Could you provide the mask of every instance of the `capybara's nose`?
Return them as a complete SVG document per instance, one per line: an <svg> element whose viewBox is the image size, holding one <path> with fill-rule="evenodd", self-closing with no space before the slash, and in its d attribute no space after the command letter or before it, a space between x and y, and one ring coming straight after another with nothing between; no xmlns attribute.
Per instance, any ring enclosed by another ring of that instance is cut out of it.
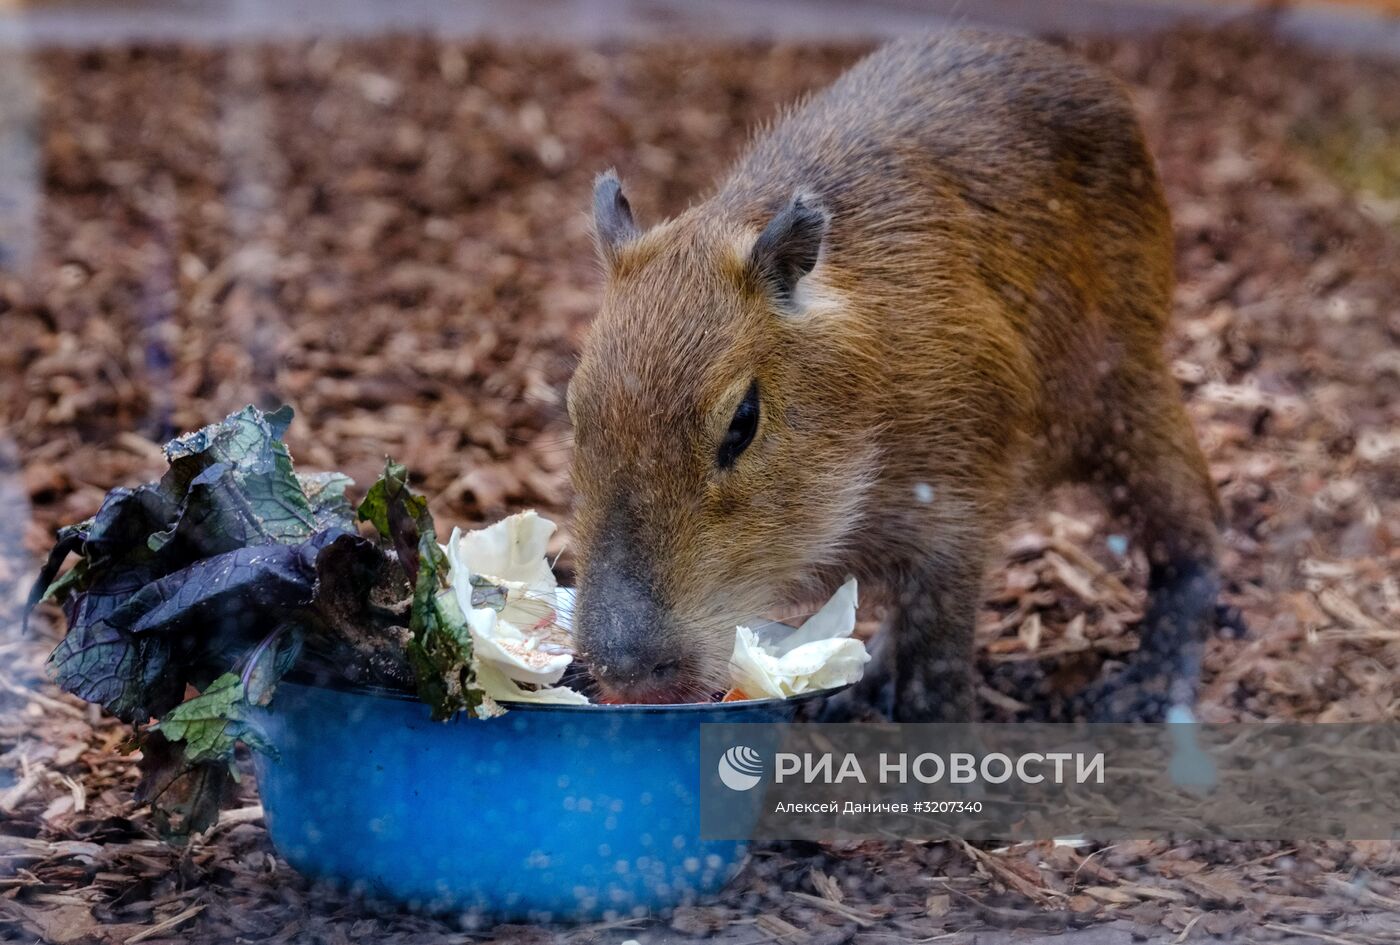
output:
<svg viewBox="0 0 1400 945"><path fill-rule="evenodd" d="M635 581L617 577L604 569L585 580L580 590L576 628L576 640L595 677L602 683L634 684L648 678L654 669L666 659L659 646L665 635L662 625L663 612L653 595Z"/></svg>

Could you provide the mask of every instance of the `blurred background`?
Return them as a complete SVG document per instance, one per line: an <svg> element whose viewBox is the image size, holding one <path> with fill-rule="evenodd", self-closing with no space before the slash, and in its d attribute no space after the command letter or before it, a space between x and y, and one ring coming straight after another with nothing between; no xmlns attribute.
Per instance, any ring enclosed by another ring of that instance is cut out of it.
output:
<svg viewBox="0 0 1400 945"><path fill-rule="evenodd" d="M365 0L0 0L0 941L441 941L462 929L368 904L296 879L267 845L253 784L214 834L182 851L160 846L130 798L135 766L119 749L125 730L47 684L42 663L63 630L55 610L19 634L20 605L56 527L91 515L108 489L158 477L162 442L250 403L296 408L288 441L300 470L342 470L368 485L389 453L412 470L443 532L533 506L562 523L554 548L568 571L569 438L561 395L598 289L586 214L592 176L615 165L643 222L678 212L720 176L760 121L832 78L882 38L961 24L1040 34L1102 64L1128 85L1159 163L1175 219L1179 285L1170 354L1228 514L1225 599L1243 612L1250 632L1211 641L1200 715L1205 721L1394 721L1400 710L1400 10L1395 0L1276 3L1141 0L930 2L523 0L506 4ZM735 943L956 938L989 928L1127 942L1134 930L1169 928L1171 935L1380 941L1400 905L1394 845L1144 844L1085 857L1064 846L997 851L894 841L864 850L766 850L725 900L664 922L592 929L593 941L710 935ZM1134 647L1145 569L1081 495L1059 495L1017 524L990 579L979 629L982 711L991 720L1055 718L1059 701ZM578 937L578 931L473 930L475 938ZM929 888L930 876L953 877L955 894Z"/></svg>

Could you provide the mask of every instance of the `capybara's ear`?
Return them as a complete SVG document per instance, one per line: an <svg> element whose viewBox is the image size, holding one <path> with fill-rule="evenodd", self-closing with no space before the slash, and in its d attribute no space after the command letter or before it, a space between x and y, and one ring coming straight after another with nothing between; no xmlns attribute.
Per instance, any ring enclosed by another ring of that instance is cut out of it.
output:
<svg viewBox="0 0 1400 945"><path fill-rule="evenodd" d="M827 230L829 216L817 199L810 195L799 193L765 227L750 252L749 265L756 276L766 284L776 301L783 306L791 304L798 281L816 266Z"/></svg>
<svg viewBox="0 0 1400 945"><path fill-rule="evenodd" d="M605 264L611 264L622 247L641 234L632 215L631 208L615 170L610 169L598 175L595 181L593 205L595 239L599 253Z"/></svg>

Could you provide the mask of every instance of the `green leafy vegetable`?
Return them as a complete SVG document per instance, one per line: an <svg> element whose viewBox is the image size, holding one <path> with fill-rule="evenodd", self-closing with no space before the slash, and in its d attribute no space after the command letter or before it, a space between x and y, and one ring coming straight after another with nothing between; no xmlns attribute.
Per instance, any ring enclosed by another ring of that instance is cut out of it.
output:
<svg viewBox="0 0 1400 945"><path fill-rule="evenodd" d="M217 679L199 695L185 702L165 715L158 724L158 728L168 741L183 741L185 762L192 764L216 761L227 763L232 761L236 746L240 742L270 753L275 753L263 738L255 720L258 709L246 700L243 685L238 675L227 673Z"/></svg>
<svg viewBox="0 0 1400 945"><path fill-rule="evenodd" d="M353 484L353 479L341 473L329 472L306 475L297 474L297 478L306 497L318 529L349 526L355 519L355 510L346 495L347 488Z"/></svg>
<svg viewBox="0 0 1400 945"><path fill-rule="evenodd" d="M430 565L446 570L445 557L436 542L434 529L425 498L413 494L408 486L406 467L389 460L380 479L373 484L358 509L358 518L373 525L382 537L390 541L411 585L417 585L420 555L426 557ZM427 547L420 547L424 535L429 539Z"/></svg>
<svg viewBox="0 0 1400 945"><path fill-rule="evenodd" d="M426 500L409 490L405 466L388 461L383 476L371 488L358 510L359 517L373 525L382 537L390 542L413 589L409 626L412 635L406 651L416 678L419 698L432 707L434 719L448 719L462 710L481 717L498 711L477 683L471 638L462 612L448 586L449 562L438 543Z"/></svg>
<svg viewBox="0 0 1400 945"><path fill-rule="evenodd" d="M215 824L233 778L231 766L224 761L192 764L185 760L183 743L169 741L158 729L144 731L140 743L142 758L142 778L134 793L134 799L141 804L151 804L156 826L162 835L171 839L180 839L207 829Z"/></svg>
<svg viewBox="0 0 1400 945"><path fill-rule="evenodd" d="M385 537L379 544L356 532L356 512L346 494L352 480L338 472L298 476L282 439L293 417L288 407L265 413L251 406L164 447L170 467L158 482L112 490L92 519L61 529L30 593L30 606L50 597L62 604L69 631L51 655L48 668L59 685L134 725L133 745L142 749L143 782L138 796L152 803L158 823L176 837L211 825L231 776L235 747L266 748L254 722L285 673L302 657L348 672L347 653L392 683L410 682L412 671L450 670L450 678L418 680L439 717L483 704L471 670L470 638L444 587L446 568L424 500L408 490L406 470L392 463L363 505ZM64 561L75 554L78 562L60 577ZM191 686L200 695L184 700Z"/></svg>
<svg viewBox="0 0 1400 945"><path fill-rule="evenodd" d="M150 549L157 552L169 542L182 541L198 554L208 555L249 545L296 541L307 538L320 527L351 527L352 521L343 511L338 520L319 522L311 502L292 468L291 458L281 438L292 419L292 411L286 406L266 415L251 406L210 427L174 440L164 448L172 467L159 484L166 496L174 492L182 501L175 522L149 538ZM335 510L333 485L328 509ZM344 484L338 486L343 500Z"/></svg>

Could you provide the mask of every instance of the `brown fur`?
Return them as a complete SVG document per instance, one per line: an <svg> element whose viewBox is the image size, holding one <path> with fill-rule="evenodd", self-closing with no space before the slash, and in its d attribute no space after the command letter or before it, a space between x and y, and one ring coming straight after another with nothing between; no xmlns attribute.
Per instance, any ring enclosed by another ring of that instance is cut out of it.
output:
<svg viewBox="0 0 1400 945"><path fill-rule="evenodd" d="M697 696L723 682L733 625L794 594L831 590L847 572L889 592L891 615L879 665L857 695L898 719L963 718L971 711L972 625L992 540L1024 487L1073 480L1096 482L1148 551L1159 605L1149 615L1143 662L1198 645L1213 596L1216 496L1160 348L1170 309L1172 242L1165 200L1130 105L1118 84L1086 64L1037 41L960 33L895 43L876 52L761 136L715 195L678 217L638 236L619 188L600 196L600 240L608 272L602 304L570 388L581 583L578 635L604 686L636 700ZM777 298L748 255L760 231L798 193L830 215L818 266L798 282L792 301ZM760 429L731 470L716 469L716 446L752 380L761 388ZM1106 717L1140 711L1105 690ZM1194 653L1170 675L1191 677Z"/></svg>

